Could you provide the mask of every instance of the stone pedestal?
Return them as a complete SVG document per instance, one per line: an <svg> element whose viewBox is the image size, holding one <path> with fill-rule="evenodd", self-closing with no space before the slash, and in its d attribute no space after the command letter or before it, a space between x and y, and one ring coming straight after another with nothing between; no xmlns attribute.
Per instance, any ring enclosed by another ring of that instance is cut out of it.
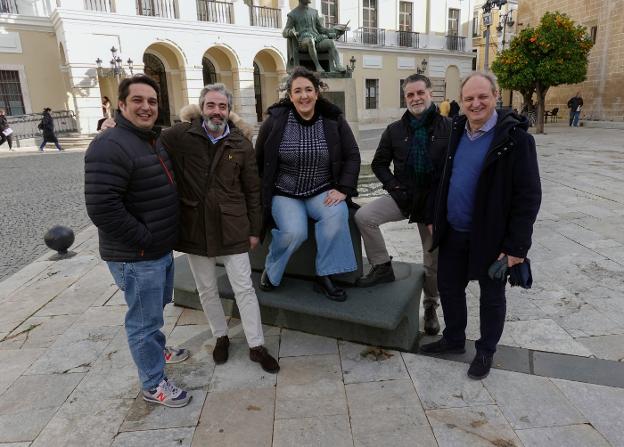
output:
<svg viewBox="0 0 624 447"><path fill-rule="evenodd" d="M321 76L323 82L327 84L329 89L323 93L324 96L343 110L345 116L354 134L355 138L359 141L359 128L358 109L356 89L356 84L354 79L350 77L350 72L346 75L329 73L323 73Z"/></svg>

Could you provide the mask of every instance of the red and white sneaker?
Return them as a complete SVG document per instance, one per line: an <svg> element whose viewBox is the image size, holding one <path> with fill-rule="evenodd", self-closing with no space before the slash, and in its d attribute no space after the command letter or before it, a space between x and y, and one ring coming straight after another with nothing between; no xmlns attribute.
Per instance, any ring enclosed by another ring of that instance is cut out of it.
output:
<svg viewBox="0 0 624 447"><path fill-rule="evenodd" d="M174 364L182 362L189 358L190 353L187 349L181 348L177 348L170 346L166 346L164 350L164 355L166 364Z"/></svg>
<svg viewBox="0 0 624 447"><path fill-rule="evenodd" d="M149 390L143 390L142 393L145 401L163 405L169 407L178 408L186 406L191 400L192 396L185 391L177 387L165 377L156 388Z"/></svg>

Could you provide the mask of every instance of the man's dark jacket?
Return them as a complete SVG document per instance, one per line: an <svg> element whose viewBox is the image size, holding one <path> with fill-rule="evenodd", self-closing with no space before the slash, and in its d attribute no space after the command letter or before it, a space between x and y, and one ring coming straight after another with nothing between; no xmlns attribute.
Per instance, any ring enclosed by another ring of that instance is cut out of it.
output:
<svg viewBox="0 0 624 447"><path fill-rule="evenodd" d="M56 138L54 131L54 120L49 112L43 112L42 119L38 127L42 132L45 140L55 140Z"/></svg>
<svg viewBox="0 0 624 447"><path fill-rule="evenodd" d="M3 115L1 115L0 118L0 132L4 131L5 130L9 127L7 118Z"/></svg>
<svg viewBox="0 0 624 447"><path fill-rule="evenodd" d="M470 279L478 279L487 274L487 269L498 257L501 252L517 257L525 258L531 245L533 226L538 213L541 201L541 186L534 138L527 133L528 125L527 119L512 112L499 111L498 119L492 143L488 151L477 185L470 238L468 275ZM461 116L453 121L451 138L441 181L435 188L434 235L433 248L437 247L448 231L447 212L447 202L450 182L456 151L461 138L465 131L466 117Z"/></svg>
<svg viewBox="0 0 624 447"><path fill-rule="evenodd" d="M328 147L331 166L331 175L332 187L347 195L349 202L351 197L357 196L357 185L361 159L357 142L341 110L336 106L325 100L318 99L316 105L317 111L323 119L325 137ZM262 179L262 200L265 229L272 226L271 208L274 186L277 179L279 166L279 149L288 119L289 111L295 109L291 105L278 103L268 108L268 116L261 127L256 142L256 156L259 172Z"/></svg>
<svg viewBox="0 0 624 447"><path fill-rule="evenodd" d="M103 260L127 262L158 259L172 250L176 241L178 218L178 198L173 176L172 164L166 151L156 143L158 132L137 129L120 114L116 116L117 126L101 133L90 144L85 155L85 197L88 215L98 228L100 254Z"/></svg>
<svg viewBox="0 0 624 447"><path fill-rule="evenodd" d="M570 112L576 112L579 106L583 107L583 101L582 97L578 96L575 96L570 99L567 103L567 107L572 111Z"/></svg>
<svg viewBox="0 0 624 447"><path fill-rule="evenodd" d="M260 236L262 221L262 214L260 200L260 179L257 172L253 145L233 123L229 121L230 135L213 145L202 125L204 119L195 115L193 121L180 123L163 132L161 139L173 162L180 199L181 208L179 234L176 250L202 256L214 257L248 252L250 248L249 236Z"/></svg>
<svg viewBox="0 0 624 447"><path fill-rule="evenodd" d="M429 198L430 187L418 188L413 185L413 178L409 171L410 167L406 165L414 131L410 125L411 113L407 110L401 119L390 124L383 133L371 164L373 172L398 205L404 215L412 221L431 223L433 217L426 212L433 207L426 205ZM427 145L428 153L435 171L441 171L444 161L444 157L447 149L451 125L451 120L440 115L437 109L428 129L428 141ZM389 169L391 161L394 167L393 172Z"/></svg>

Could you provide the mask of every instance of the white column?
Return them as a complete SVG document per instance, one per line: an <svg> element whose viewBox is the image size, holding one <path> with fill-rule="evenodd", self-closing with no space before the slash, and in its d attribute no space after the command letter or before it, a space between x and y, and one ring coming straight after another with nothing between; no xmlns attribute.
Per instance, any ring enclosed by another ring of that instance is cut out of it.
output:
<svg viewBox="0 0 624 447"><path fill-rule="evenodd" d="M243 119L249 123L255 123L257 118L255 108L256 104L254 86L254 80L253 67L241 67L234 74L234 109Z"/></svg>
<svg viewBox="0 0 624 447"><path fill-rule="evenodd" d="M177 2L179 17L179 19L184 20L197 20L198 16L197 15L197 2L193 1L183 0L178 0Z"/></svg>
<svg viewBox="0 0 624 447"><path fill-rule="evenodd" d="M278 6L280 9L281 17L282 29L284 28L287 22L287 15L290 11L290 7L289 2L288 0L279 0L278 2Z"/></svg>
<svg viewBox="0 0 624 447"><path fill-rule="evenodd" d="M241 26L250 26L250 11L249 6L246 5L243 0L233 0L233 14L234 16L233 21L236 25Z"/></svg>
<svg viewBox="0 0 624 447"><path fill-rule="evenodd" d="M185 83L186 95L189 104L197 104L199 97L201 91L204 85L203 80L203 75L202 68L192 67L187 67L185 70Z"/></svg>
<svg viewBox="0 0 624 447"><path fill-rule="evenodd" d="M102 119L101 94L97 78L97 73L95 67L92 69L83 65L70 65L68 74L79 130L83 134L96 133L98 119Z"/></svg>

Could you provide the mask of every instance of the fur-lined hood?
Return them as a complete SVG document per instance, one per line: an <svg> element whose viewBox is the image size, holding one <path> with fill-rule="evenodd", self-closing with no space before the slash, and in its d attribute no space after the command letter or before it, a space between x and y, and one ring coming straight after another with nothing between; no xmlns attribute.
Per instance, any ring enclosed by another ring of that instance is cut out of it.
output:
<svg viewBox="0 0 624 447"><path fill-rule="evenodd" d="M229 121L242 132L245 137L251 141L253 137L254 131L253 127L245 121L237 114L234 112L230 112ZM199 106L195 104L191 104L186 106L185 106L180 110L179 117L182 122L191 122L193 119L201 118L201 110Z"/></svg>

